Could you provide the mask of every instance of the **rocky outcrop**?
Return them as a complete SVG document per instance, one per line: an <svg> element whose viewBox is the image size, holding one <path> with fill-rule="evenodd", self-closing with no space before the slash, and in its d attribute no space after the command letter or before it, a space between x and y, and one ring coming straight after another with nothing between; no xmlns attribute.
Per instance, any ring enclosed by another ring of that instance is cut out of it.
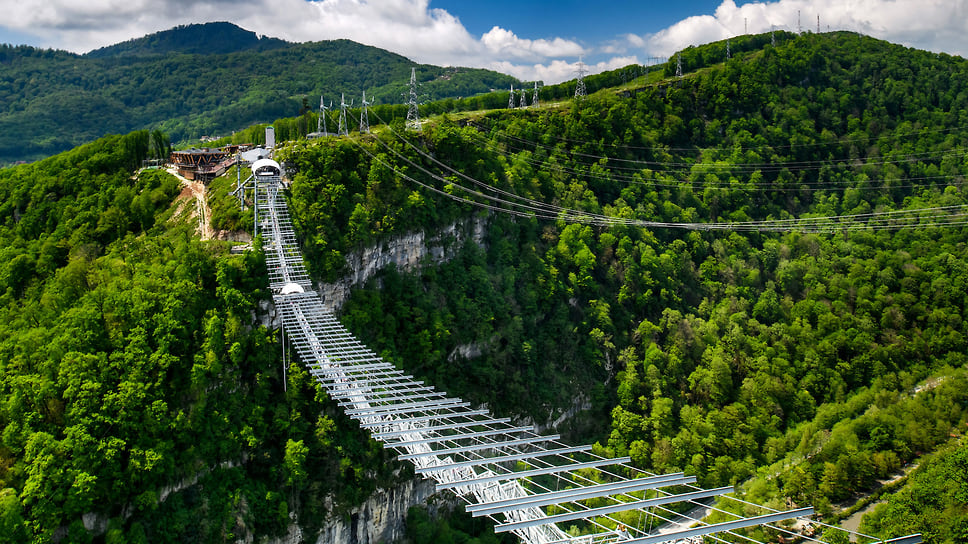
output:
<svg viewBox="0 0 968 544"><path fill-rule="evenodd" d="M415 232L393 237L363 249L352 252L346 258L349 273L336 282L323 284L317 288L327 310L335 313L348 298L353 287L362 285L384 268L393 263L400 271L413 272L423 267L442 263L454 257L467 240L482 246L486 224L486 217L475 217L452 224L436 233Z"/></svg>
<svg viewBox="0 0 968 544"><path fill-rule="evenodd" d="M412 506L425 505L434 513L442 505L454 506L441 496L435 496L435 486L432 480L416 478L391 489L377 490L363 505L351 511L349 515L329 522L323 529L316 540L317 544L371 544L396 542L401 541L405 533L405 523L408 511Z"/></svg>
<svg viewBox="0 0 968 544"><path fill-rule="evenodd" d="M425 506L433 517L443 510L449 511L458 506L455 497L451 493L437 494L432 480L415 478L388 489L379 489L368 498L363 504L346 514L341 515L327 521L315 540L316 544L371 544L399 542L404 538L406 527L405 523L408 511L413 506ZM296 544L311 541L312 536L304 534L303 530L294 520L286 536L269 540L266 544ZM246 544L252 541L251 537L239 541L239 544Z"/></svg>

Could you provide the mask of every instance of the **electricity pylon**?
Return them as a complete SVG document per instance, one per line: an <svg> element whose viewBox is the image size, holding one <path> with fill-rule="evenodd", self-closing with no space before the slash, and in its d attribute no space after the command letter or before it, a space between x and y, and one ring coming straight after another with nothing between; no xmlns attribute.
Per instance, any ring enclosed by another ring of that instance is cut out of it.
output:
<svg viewBox="0 0 968 544"><path fill-rule="evenodd" d="M417 131L421 130L419 118L417 99L415 68L412 68L409 87L408 106L406 125L408 129Z"/></svg>
<svg viewBox="0 0 968 544"><path fill-rule="evenodd" d="M349 105L345 103L345 96L341 93L340 115L339 119L338 134L342 136L348 136L348 130L346 118L346 111Z"/></svg>
<svg viewBox="0 0 968 544"><path fill-rule="evenodd" d="M320 101L320 111L318 120L317 125L317 132L318 132L325 136L328 135L327 123L326 118L326 111L332 108L332 101L329 106L325 106L324 98L321 94Z"/></svg>
<svg viewBox="0 0 968 544"><path fill-rule="evenodd" d="M360 119L360 133L370 133L368 118L368 114L367 107L372 103L367 101L364 90L363 92L362 107Z"/></svg>
<svg viewBox="0 0 968 544"><path fill-rule="evenodd" d="M575 99L583 99L586 95L586 88L584 80L584 77L586 73L585 66L583 62L581 56L578 65L578 76L575 94Z"/></svg>

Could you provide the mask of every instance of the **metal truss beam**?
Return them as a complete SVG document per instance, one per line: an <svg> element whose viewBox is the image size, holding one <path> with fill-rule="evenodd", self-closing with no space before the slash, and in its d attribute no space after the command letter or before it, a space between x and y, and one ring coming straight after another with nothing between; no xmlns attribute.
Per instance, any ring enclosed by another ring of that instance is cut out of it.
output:
<svg viewBox="0 0 968 544"><path fill-rule="evenodd" d="M540 450L532 452L489 457L451 463L429 467L421 467L416 470L417 473L422 474L437 472L444 470L500 463L540 457L590 451L593 447L590 445L583 445L549 450Z"/></svg>
<svg viewBox="0 0 968 544"><path fill-rule="evenodd" d="M629 502L623 502L615 505L576 511L530 520L499 524L495 526L495 532L501 532L512 531L540 525L592 518L634 509L640 509L667 504L717 496L733 492L732 486L712 489ZM678 537L671 537L666 540L674 540Z"/></svg>
<svg viewBox="0 0 968 544"><path fill-rule="evenodd" d="M397 382L399 383L379 384L363 387L357 387L342 389L331 388L327 390L331 396L338 396L357 395L370 393L374 393L378 394L383 392L406 393L418 393L433 392L434 388L430 386L421 386L422 382ZM392 387L396 385L400 385L404 387Z"/></svg>
<svg viewBox="0 0 968 544"><path fill-rule="evenodd" d="M900 537L895 538L884 541L883 544L920 544L923 542L921 533Z"/></svg>
<svg viewBox="0 0 968 544"><path fill-rule="evenodd" d="M566 464L506 473L485 476L477 478L440 483L436 485L437 490L451 489L473 485L480 485L488 483L518 479L522 480L543 475L562 473L576 470L594 468L611 465L630 463L631 457L599 459L592 461Z"/></svg>
<svg viewBox="0 0 968 544"><path fill-rule="evenodd" d="M465 402L458 398L444 398L444 399L405 403L389 404L356 409L345 410L346 414L352 417L368 417L389 414L409 413L419 411L430 411L447 407L469 407L470 403Z"/></svg>
<svg viewBox="0 0 968 544"><path fill-rule="evenodd" d="M411 394L391 396L380 396L365 398L365 401L369 403L378 402L395 401L412 399L417 398L433 398L444 397L447 393L441 392L413 393L412 391ZM341 400L337 403L342 407L350 407L355 406L361 401L345 400ZM362 395L354 395L357 397L362 397Z"/></svg>
<svg viewBox="0 0 968 544"><path fill-rule="evenodd" d="M628 540L624 544L654 544L722 532L758 525L762 525L795 518L812 516L814 512L812 507L795 510L724 522L660 535L654 535Z"/></svg>
<svg viewBox="0 0 968 544"><path fill-rule="evenodd" d="M335 367L326 368L321 363L311 367L311 372L315 375L327 375L345 373L349 371L358 372L369 372L374 370L387 369L392 369L396 370L396 367L391 364L384 362L360 365L344 364L339 361L333 361L330 365L340 365Z"/></svg>
<svg viewBox="0 0 968 544"><path fill-rule="evenodd" d="M340 380L364 381L369 379L383 377L404 377L413 378L413 376L405 374L403 370L389 370L385 371L373 371L369 372L363 371L359 372L351 371L343 371L340 375L332 374L324 374L312 371L310 372L320 380L332 383L340 383Z"/></svg>
<svg viewBox="0 0 968 544"><path fill-rule="evenodd" d="M542 493L516 499L490 503L480 503L464 507L468 512L472 512L475 517L513 510L536 507L601 497L614 494L621 494L672 486L696 483L696 476L685 477L682 472L660 476L573 488L561 491Z"/></svg>
<svg viewBox="0 0 968 544"><path fill-rule="evenodd" d="M471 445L431 451L399 455L397 459L406 460L415 459L421 457L454 455L484 450L497 449L508 447L531 444L561 439L560 435L550 435L548 436L538 436L515 440L501 441L483 442Z"/></svg>
<svg viewBox="0 0 968 544"><path fill-rule="evenodd" d="M429 421L456 417L467 416L488 415L490 411L482 409L472 410L439 414L435 414L410 418L402 418L391 421L367 422L360 423L361 428L370 428L395 425L424 421Z"/></svg>
<svg viewBox="0 0 968 544"><path fill-rule="evenodd" d="M379 440L410 434L435 432L445 430L450 430L475 426L507 423L511 422L511 418L498 418L494 419L479 420L449 424L435 426L421 427L413 429L392 431L379 433L375 433L371 436ZM390 444L383 447L392 447L397 444Z"/></svg>
<svg viewBox="0 0 968 544"><path fill-rule="evenodd" d="M515 433L528 432L534 432L534 426L527 426L523 427L517 427L494 429L469 433L442 435L414 440L394 442L385 442L383 448L405 448L420 444L427 444L461 440L492 436L505 434L510 435ZM428 432L422 429L420 431L422 436Z"/></svg>

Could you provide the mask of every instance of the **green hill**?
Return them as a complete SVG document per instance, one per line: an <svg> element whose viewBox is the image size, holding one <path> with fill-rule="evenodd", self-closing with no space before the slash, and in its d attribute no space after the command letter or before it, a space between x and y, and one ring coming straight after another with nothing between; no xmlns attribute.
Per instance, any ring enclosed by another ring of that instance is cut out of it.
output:
<svg viewBox="0 0 968 544"><path fill-rule="evenodd" d="M501 413L544 420L584 400L593 407L568 425L572 434L599 442L598 452L630 456L644 470L694 473L704 486L741 484L748 498L778 508L809 503L834 522L842 502L869 492L885 477L962 433L968 416L968 322L964 315L968 278L968 228L953 215L968 207L965 160L968 62L846 33L748 37L731 40L734 58L724 64L722 42L683 51L684 78L674 78L675 66L617 87L615 73L589 79L590 97L535 108L431 117L420 133L406 132L399 119L367 135L285 143L284 159L291 167L290 208L316 279L329 282L345 273L347 253L412 230L434 231L475 217L485 222L484 243L457 245L455 259L411 274L389 268L351 295L340 317L373 350L440 388ZM273 335L249 321L264 296L266 271L258 253L232 257L219 243L200 243L170 205L179 189L165 174L148 172L132 179L129 169L149 152L149 136L138 132L103 139L40 162L0 171L0 305L0 525L11 540L44 542L65 529L71 541L218 541L283 536L291 513L311 538L325 517L359 503L373 488L410 476L317 390L297 364L292 364L285 393ZM584 224L482 211L482 193L501 197L486 204L503 209L521 197L591 214L692 225L838 216L844 228L828 233L658 228L634 224ZM943 510L952 519L931 536L958 542L964 522L954 486L942 502L907 491L887 508ZM415 512L408 535L467 543L470 537ZM923 221L905 227L862 220L869 215L921 208ZM232 201L213 196L214 221L241 222ZM884 538L916 523L887 523L882 509L870 526ZM937 488L952 463L911 479ZM106 531L84 529L85 512L107 520ZM213 194L224 195L235 174L214 183ZM650 523L637 513L624 524Z"/></svg>
<svg viewBox="0 0 968 544"><path fill-rule="evenodd" d="M225 54L254 50L261 51L285 47L292 45L284 40L268 37L260 37L255 33L226 22L209 23L186 25L91 51L83 56L90 58L109 58L113 57L163 55L169 53L192 54Z"/></svg>
<svg viewBox="0 0 968 544"><path fill-rule="evenodd" d="M423 100L468 96L519 83L511 77L485 70L418 65L399 55L346 40L294 44L257 36L225 22L181 27L82 55L0 44L0 164L23 160L34 160L110 134L148 128L161 128L176 142L227 133L282 116L296 115L306 107L317 109L321 93L338 103L341 92L358 103L364 90L374 103L402 103L412 67L416 66Z"/></svg>

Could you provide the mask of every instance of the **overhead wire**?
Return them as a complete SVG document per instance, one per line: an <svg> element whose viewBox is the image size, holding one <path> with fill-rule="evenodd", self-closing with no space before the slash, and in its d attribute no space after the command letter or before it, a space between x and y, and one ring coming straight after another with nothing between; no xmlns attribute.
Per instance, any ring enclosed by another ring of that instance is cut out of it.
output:
<svg viewBox="0 0 968 544"><path fill-rule="evenodd" d="M709 223L669 222L623 218L568 208L535 200L500 189L472 177L440 161L388 127L390 133L419 154L442 168L479 187L522 202L517 202L467 187L432 171L391 147L379 137L375 138L384 148L415 169L453 189L462 191L468 195L489 200L493 204L487 204L434 187L400 171L394 166L378 157L354 140L367 155L402 177L427 189L451 199L490 210L516 215L577 222L602 226L624 225L652 228L674 228L690 230L774 231L830 232L862 228L893 230L915 226L927 227L932 226L947 227L963 225L964 221L955 221L968 213L968 206L942 207L805 218ZM926 212L953 212L944 217L921 218ZM963 213L954 213L958 209Z"/></svg>
<svg viewBox="0 0 968 544"><path fill-rule="evenodd" d="M866 167L909 164L931 160L940 161L951 156L962 156L968 153L968 148L960 147L937 153L906 153L894 158L888 156L882 160L872 161L868 160L861 164L848 164L858 159L849 157L808 161L774 161L759 163L752 162L732 163L721 160L714 162L683 162L636 159L598 155L571 150L568 155L593 159L596 162L583 162L581 166L591 166L603 161L613 161L651 167L667 167L671 166L677 168L649 169L657 172L688 175L693 174L725 172L732 173L750 173L759 172L773 173L787 171L793 172L821 170L832 167ZM506 131L497 131L497 136L505 136L520 143L521 146L527 145L553 153L559 150L555 147L509 135ZM630 171L636 173L641 172L643 168L637 168L618 166L609 166L609 170ZM727 147L718 151L733 151ZM529 150L524 147L515 147L519 150ZM493 144L486 144L493 150ZM703 148L702 152L711 151Z"/></svg>
<svg viewBox="0 0 968 544"><path fill-rule="evenodd" d="M631 185L639 185L653 187L702 189L707 188L726 188L740 190L759 187L768 188L772 191L788 191L831 190L851 188L861 183L870 185L883 184L890 184L890 189L903 189L923 187L923 183L915 183L904 185L896 185L897 181L918 182L926 182L956 179L963 176L947 175L908 177L896 179L832 179L812 181L792 180L788 182L766 181L750 181L718 180L714 182L705 179L693 180L689 179L677 180L648 179L639 176L646 170L649 175L660 174L669 174L680 175L685 178L705 172L690 169L670 170L637 169L617 167L596 163L581 163L590 169L596 166L608 169L609 176L602 176L590 170L584 171L558 164L555 165L557 171L585 178L608 182L619 182ZM542 161L519 155L510 155L497 148L488 139L480 138L481 145L513 162L522 161L535 167L544 168L548 165ZM867 166L874 166L870 163L855 165L839 163L828 165L839 170ZM615 172L615 170L625 170L633 172L631 176ZM757 169L745 173L764 173ZM515 148L521 151L530 151L523 148ZM611 160L603 156L602 161Z"/></svg>
<svg viewBox="0 0 968 544"><path fill-rule="evenodd" d="M910 137L922 138L926 135L950 133L957 131L968 131L968 126L956 126L943 129L919 129L904 133L893 133L888 137L880 136L837 139L837 144L869 143L882 140L886 138L890 141L895 141ZM703 151L695 146L687 147L661 146L639 146L611 142L603 144L612 147L624 149L652 151L671 151L690 152ZM792 149L827 146L834 144L830 142L810 142L795 144L764 144L740 147L741 150L776 149ZM568 143L583 144L588 141L572 139L556 135L555 139ZM490 127L471 122L474 126L489 129ZM542 132L543 136L548 134Z"/></svg>

